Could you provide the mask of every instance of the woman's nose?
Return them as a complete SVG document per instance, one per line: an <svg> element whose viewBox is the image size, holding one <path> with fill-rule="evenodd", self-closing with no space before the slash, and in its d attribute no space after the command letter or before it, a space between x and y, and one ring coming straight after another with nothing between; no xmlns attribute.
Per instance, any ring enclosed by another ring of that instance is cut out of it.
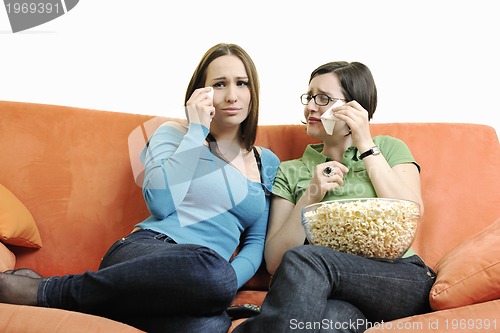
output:
<svg viewBox="0 0 500 333"><path fill-rule="evenodd" d="M225 97L227 102L233 103L237 101L237 87L232 86L228 86L228 87L226 90L226 95Z"/></svg>

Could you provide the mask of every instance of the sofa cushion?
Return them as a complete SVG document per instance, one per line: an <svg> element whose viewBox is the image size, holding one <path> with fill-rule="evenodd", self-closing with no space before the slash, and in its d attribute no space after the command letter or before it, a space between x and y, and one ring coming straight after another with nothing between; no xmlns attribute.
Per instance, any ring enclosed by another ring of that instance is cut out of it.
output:
<svg viewBox="0 0 500 333"><path fill-rule="evenodd" d="M11 333L20 333L24 332L35 333L143 333L145 332L128 325L102 317L76 312L58 309L29 306L24 306L0 303L0 332Z"/></svg>
<svg viewBox="0 0 500 333"><path fill-rule="evenodd" d="M465 240L449 252L439 261L435 267L437 275L436 281L430 292L430 303L433 310L448 309L493 300L500 298L500 218L482 231Z"/></svg>
<svg viewBox="0 0 500 333"><path fill-rule="evenodd" d="M42 247L42 243L39 231L32 215L21 201L11 192L7 188L0 184L0 241L4 243L25 247L38 248Z"/></svg>
<svg viewBox="0 0 500 333"><path fill-rule="evenodd" d="M3 272L7 270L11 270L14 269L16 260L14 253L7 248L4 244L0 243L0 272Z"/></svg>

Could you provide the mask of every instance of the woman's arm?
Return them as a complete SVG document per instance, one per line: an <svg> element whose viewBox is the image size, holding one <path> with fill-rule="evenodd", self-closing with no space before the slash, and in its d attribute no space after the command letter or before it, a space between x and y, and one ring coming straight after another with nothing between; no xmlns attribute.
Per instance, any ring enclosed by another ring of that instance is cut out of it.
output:
<svg viewBox="0 0 500 333"><path fill-rule="evenodd" d="M173 212L177 206L182 203L189 188L198 163L200 154L204 146L204 142L209 130L211 117L215 111L212 103L212 99L208 96L209 88L200 88L195 90L187 102L185 109L189 124L187 134L184 128L173 122L168 122L158 128L141 154L141 158L145 166L143 190L143 195L149 210L156 219L163 219Z"/></svg>
<svg viewBox="0 0 500 333"><path fill-rule="evenodd" d="M241 242L241 249L231 262L236 274L239 288L243 285L256 273L262 262L264 247L264 242L266 235L266 230L269 213L269 206L267 206L261 217L244 232L242 241Z"/></svg>
<svg viewBox="0 0 500 333"><path fill-rule="evenodd" d="M182 202L188 190L195 171L198 164L199 157L204 147L203 143L208 132L207 128L200 124L190 123L187 133L183 133L177 126L168 124L157 129L143 151L141 156L144 162L145 168L143 191L144 197L149 210L154 217L158 219L163 219L174 211Z"/></svg>
<svg viewBox="0 0 500 333"><path fill-rule="evenodd" d="M328 191L334 190L343 185L343 176L349 170L345 166L337 162L325 162L317 165L312 175L311 179L307 188L300 197L296 204L293 203L289 181L282 170L279 170L274 184L283 190L284 197L277 195L272 196L270 219L265 248L265 258L268 271L273 274L280 263L283 255L290 248L304 244L306 237L304 228L302 225L302 218L301 213L303 208L309 205L320 202ZM322 173L326 166L335 166L336 170L336 176L329 178L324 176Z"/></svg>
<svg viewBox="0 0 500 333"><path fill-rule="evenodd" d="M265 209L257 221L245 230L242 238L240 251L231 263L237 275L238 281L238 288L248 281L256 272L262 263L266 233L268 226L270 212L271 196L265 196L266 204ZM276 172L280 162L277 156L268 149L259 149L261 154L262 162L261 172L262 174L263 186L270 191L275 178Z"/></svg>
<svg viewBox="0 0 500 333"><path fill-rule="evenodd" d="M366 156L363 160L367 171L378 197L412 200L416 202L420 205L421 214L423 214L423 203L421 194L419 170L415 164L409 163L398 164L391 167L383 154ZM346 122L352 132L352 137L353 143L358 149L361 154L375 145L372 138L369 126L368 113L357 101L352 101L339 108L335 115L340 119Z"/></svg>
<svg viewBox="0 0 500 333"><path fill-rule="evenodd" d="M268 272L273 275L280 263L283 255L289 248L303 244L305 239L305 232L301 223L301 208L295 205L291 202L279 196L273 195L271 202L271 210L264 252L264 255Z"/></svg>
<svg viewBox="0 0 500 333"><path fill-rule="evenodd" d="M391 168L382 154L374 156L369 156L363 159L367 171L378 197L400 199L414 201L420 205L420 212L422 216L424 209L421 193L420 176L417 166L411 163L398 164Z"/></svg>

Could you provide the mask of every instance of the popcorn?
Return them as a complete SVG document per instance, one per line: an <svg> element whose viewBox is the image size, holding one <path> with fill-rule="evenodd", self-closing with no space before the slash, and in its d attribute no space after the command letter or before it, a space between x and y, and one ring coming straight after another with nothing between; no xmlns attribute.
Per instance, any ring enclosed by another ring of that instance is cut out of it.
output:
<svg viewBox="0 0 500 333"><path fill-rule="evenodd" d="M397 258L402 256L409 248L414 238L419 220L419 206L415 203L410 201L378 198L369 199L350 199L325 202L305 208L303 212L303 223L306 229L307 236L311 244L316 245L326 246L339 251L367 257L380 258Z"/></svg>

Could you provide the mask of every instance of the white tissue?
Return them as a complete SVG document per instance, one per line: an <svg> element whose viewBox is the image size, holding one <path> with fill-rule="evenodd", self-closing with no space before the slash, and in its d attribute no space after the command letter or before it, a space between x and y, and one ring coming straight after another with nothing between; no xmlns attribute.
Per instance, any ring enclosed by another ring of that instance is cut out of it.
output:
<svg viewBox="0 0 500 333"><path fill-rule="evenodd" d="M213 100L214 91L213 87L207 87L210 88L210 91L207 93L211 100L212 98Z"/></svg>
<svg viewBox="0 0 500 333"><path fill-rule="evenodd" d="M343 101L339 99L326 111L324 112L320 118L327 134L332 135L334 126L337 119L334 115L332 109L336 108L345 104L344 103Z"/></svg>

